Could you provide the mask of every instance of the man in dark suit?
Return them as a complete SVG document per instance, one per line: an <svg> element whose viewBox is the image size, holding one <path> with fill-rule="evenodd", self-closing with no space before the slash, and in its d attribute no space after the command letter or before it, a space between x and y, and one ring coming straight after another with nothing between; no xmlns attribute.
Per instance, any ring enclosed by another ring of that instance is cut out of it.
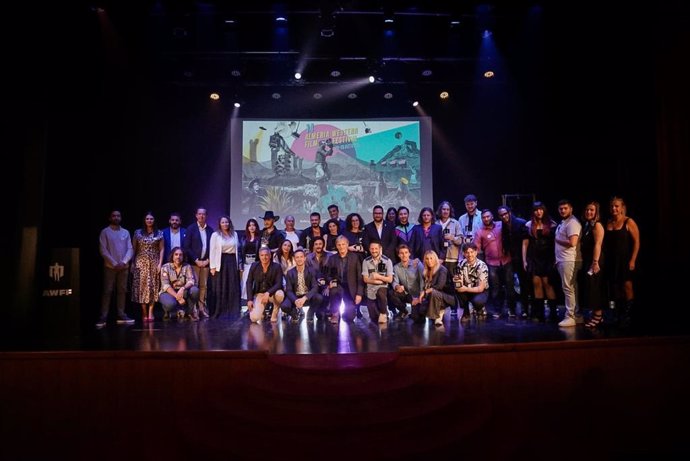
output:
<svg viewBox="0 0 690 461"><path fill-rule="evenodd" d="M395 231L395 226L388 221L384 219L384 209L380 204L373 207L373 221L365 225L364 230L363 241L365 248L369 248L370 242L375 241L381 242L383 254L393 261L396 261L396 249L398 241Z"/></svg>
<svg viewBox="0 0 690 461"><path fill-rule="evenodd" d="M204 208L197 208L195 216L197 221L187 228L186 236L183 243L183 247L187 261L193 268L199 287L199 313L202 318L208 318L209 316L206 306L207 290L207 285L209 273L209 255L210 241L213 230L206 222L207 216L207 210Z"/></svg>
<svg viewBox="0 0 690 461"><path fill-rule="evenodd" d="M164 242L164 253L163 262L170 262L169 259L172 248L177 247L184 248L184 240L186 236L186 229L181 226L181 215L177 212L171 212L169 220L169 226L163 230Z"/></svg>
<svg viewBox="0 0 690 461"><path fill-rule="evenodd" d="M307 321L313 321L315 313L320 309L323 299L319 292L319 286L316 272L311 268L306 266L306 256L303 249L298 248L294 253L295 266L288 271L285 277L285 298L281 305L281 309L290 316L293 322L297 322L301 316L304 306L308 305Z"/></svg>
<svg viewBox="0 0 690 461"><path fill-rule="evenodd" d="M345 309L343 315L344 321L352 321L355 317L355 309L359 310L364 290L360 258L356 253L348 252L349 240L342 235L337 237L336 242L337 253L332 254L329 258L325 268L329 288L331 323L338 324L340 316L340 303L344 303Z"/></svg>

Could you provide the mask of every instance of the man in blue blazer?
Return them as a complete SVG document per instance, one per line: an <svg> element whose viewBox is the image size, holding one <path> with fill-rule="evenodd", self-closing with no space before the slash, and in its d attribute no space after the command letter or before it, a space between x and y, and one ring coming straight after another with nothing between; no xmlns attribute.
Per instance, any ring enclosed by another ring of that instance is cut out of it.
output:
<svg viewBox="0 0 690 461"><path fill-rule="evenodd" d="M207 289L207 285L209 273L209 258L210 240L213 230L206 222L207 216L207 210L204 208L198 208L195 215L196 222L187 228L186 236L183 243L183 247L187 261L191 265L197 279L199 290L199 315L203 318L209 318L208 310L206 309Z"/></svg>
<svg viewBox="0 0 690 461"><path fill-rule="evenodd" d="M169 220L169 226L163 230L164 242L164 253L163 262L169 262L170 255L172 248L178 247L183 248L187 230L181 226L181 215L177 212L171 212Z"/></svg>

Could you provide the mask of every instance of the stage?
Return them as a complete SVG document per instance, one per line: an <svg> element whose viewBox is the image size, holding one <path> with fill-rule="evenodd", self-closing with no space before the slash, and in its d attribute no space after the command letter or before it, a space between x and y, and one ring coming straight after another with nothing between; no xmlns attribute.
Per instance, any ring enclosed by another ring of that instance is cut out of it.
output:
<svg viewBox="0 0 690 461"><path fill-rule="evenodd" d="M41 349L0 352L2 411L2 459L35 459L60 454L75 459L189 459L271 460L276 459L430 459L435 456L474 459L684 459L690 453L684 440L686 424L671 421L690 412L688 360L690 356L690 338L670 332L663 335L611 325L592 333L581 325L565 330L551 323L504 319L474 320L466 324L448 315L443 327L393 320L382 328L365 318L351 323L287 322L252 324L247 320L157 321L152 324L91 328L78 338L61 338Z"/></svg>
<svg viewBox="0 0 690 461"><path fill-rule="evenodd" d="M606 314L607 323L597 329L589 329L580 324L574 328L560 328L555 321L539 322L535 320L503 317L499 319L471 317L470 321L461 322L458 316L446 313L443 326L435 326L431 320L418 325L409 320L390 320L385 324L370 323L366 309L362 306L363 317L352 322L341 321L336 325L316 318L312 323L304 318L294 323L286 316L276 323L266 322L250 323L244 307L241 320L205 319L200 321L180 320L164 320L160 307L156 305L156 322L141 322L140 316L133 325L118 325L112 317L105 328L97 329L90 323L82 322L81 328L65 325L63 320L54 316L21 332L9 331L2 340L3 350L46 351L220 351L265 351L271 354L326 354L396 352L406 347L514 344L541 342L587 341L595 339L613 339L682 334L682 327L677 324L656 325L651 323L621 327L610 310ZM559 313L563 316L564 306L559 306Z"/></svg>

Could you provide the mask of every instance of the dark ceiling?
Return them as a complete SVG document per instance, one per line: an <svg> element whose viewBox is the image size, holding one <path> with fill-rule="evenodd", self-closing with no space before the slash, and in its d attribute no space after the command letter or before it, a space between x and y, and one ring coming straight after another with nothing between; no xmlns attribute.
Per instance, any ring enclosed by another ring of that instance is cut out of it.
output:
<svg viewBox="0 0 690 461"><path fill-rule="evenodd" d="M495 70L500 54L515 51L515 45L528 43L530 53L540 53L541 48L528 41L539 34L539 8L510 4L447 6L449 2L342 2L322 1L259 5L249 2L237 7L237 2L145 2L124 6L118 3L93 10L92 15L99 15L105 31L113 33L106 40L117 40L125 49L129 57L140 60L154 81L184 86L242 87L326 85L360 81L374 74L377 82L392 85L445 85L477 81L487 69ZM484 30L490 30L498 53L481 54ZM293 77L296 70L301 70L304 78L298 82ZM287 22L276 22L277 15L285 17ZM394 23L385 23L384 18L391 18ZM497 82L504 76L497 73Z"/></svg>

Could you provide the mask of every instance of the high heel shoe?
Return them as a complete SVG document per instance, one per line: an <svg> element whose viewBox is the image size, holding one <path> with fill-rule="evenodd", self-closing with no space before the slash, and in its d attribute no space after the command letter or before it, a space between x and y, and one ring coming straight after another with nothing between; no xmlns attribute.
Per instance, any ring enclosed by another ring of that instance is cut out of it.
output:
<svg viewBox="0 0 690 461"><path fill-rule="evenodd" d="M599 313L601 314L594 314L590 319L585 325L588 328L596 328L604 322L603 314Z"/></svg>

